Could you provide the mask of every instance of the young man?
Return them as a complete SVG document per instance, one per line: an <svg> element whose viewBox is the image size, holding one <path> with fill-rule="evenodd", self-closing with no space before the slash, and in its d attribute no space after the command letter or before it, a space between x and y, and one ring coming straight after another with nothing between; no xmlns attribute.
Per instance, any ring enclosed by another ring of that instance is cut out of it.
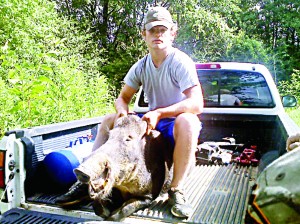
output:
<svg viewBox="0 0 300 224"><path fill-rule="evenodd" d="M100 147L108 138L108 129L112 129L115 119L123 116L127 116L129 110L128 106L132 98L141 85L148 98L150 110L141 117L148 123L147 134L153 129L158 129L169 142L174 145L174 152L173 156L174 164L173 179L171 183L171 188L168 192L169 196L169 200L173 205L171 210L172 214L178 217L188 217L193 210L186 200L183 189L183 184L188 172L189 167L194 163L194 150L197 145L197 141L201 127L201 124L197 116L203 109L203 98L194 63L186 54L173 47L172 44L177 32L177 26L173 22L169 11L162 7L154 7L149 10L144 21L144 28L142 32L142 36L146 43L149 51L147 55L132 66L125 78L125 84L115 102L116 114L107 115L101 125L93 147L94 150ZM82 187L75 186L63 197L58 200L57 204L63 205L72 202Z"/></svg>

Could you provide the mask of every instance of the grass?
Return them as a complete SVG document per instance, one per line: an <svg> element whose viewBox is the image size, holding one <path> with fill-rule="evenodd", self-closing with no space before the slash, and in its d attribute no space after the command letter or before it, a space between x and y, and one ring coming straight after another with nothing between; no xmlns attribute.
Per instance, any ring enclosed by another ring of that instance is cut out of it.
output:
<svg viewBox="0 0 300 224"><path fill-rule="evenodd" d="M286 111L289 116L294 120L296 124L300 127L300 107L295 107L297 108L287 108Z"/></svg>

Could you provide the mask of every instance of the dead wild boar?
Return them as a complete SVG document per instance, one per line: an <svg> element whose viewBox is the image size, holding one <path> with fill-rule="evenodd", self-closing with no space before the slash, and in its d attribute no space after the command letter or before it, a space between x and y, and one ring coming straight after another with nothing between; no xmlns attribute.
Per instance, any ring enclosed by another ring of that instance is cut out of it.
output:
<svg viewBox="0 0 300 224"><path fill-rule="evenodd" d="M134 212L149 205L159 194L165 184L170 182L173 150L167 145L158 131L152 130L150 135L145 135L147 123L135 115L127 115L129 116L119 118L116 122L114 127L109 133L109 137L106 143L92 153L79 167L74 170L78 180L89 185L89 195L93 201L93 207L96 214L108 220L119 220L130 215Z"/></svg>

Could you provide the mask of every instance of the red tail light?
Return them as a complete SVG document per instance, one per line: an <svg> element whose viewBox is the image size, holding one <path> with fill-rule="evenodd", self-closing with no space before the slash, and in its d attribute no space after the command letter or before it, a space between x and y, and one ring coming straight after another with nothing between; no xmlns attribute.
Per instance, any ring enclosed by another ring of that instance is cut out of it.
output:
<svg viewBox="0 0 300 224"><path fill-rule="evenodd" d="M0 188L4 188L5 186L5 153L4 151L0 151Z"/></svg>
<svg viewBox="0 0 300 224"><path fill-rule="evenodd" d="M220 69L221 67L221 65L220 64L212 63L202 63L200 64L196 64L196 69Z"/></svg>

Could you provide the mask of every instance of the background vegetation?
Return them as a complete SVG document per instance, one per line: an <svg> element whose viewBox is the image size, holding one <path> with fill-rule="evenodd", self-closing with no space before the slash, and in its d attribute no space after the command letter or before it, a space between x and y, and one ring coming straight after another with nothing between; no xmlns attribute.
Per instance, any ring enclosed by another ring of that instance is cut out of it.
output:
<svg viewBox="0 0 300 224"><path fill-rule="evenodd" d="M179 31L175 46L189 54L196 61L231 61L263 63L271 70L282 94L292 94L300 99L299 73L300 67L300 42L299 38L300 24L299 10L300 4L298 0L177 0L160 1L146 0L44 0L0 0L0 134L9 129L33 126L102 115L113 110L112 103L121 88L123 78L132 64L147 52L140 34L145 13L149 6L158 5L168 7L179 27ZM299 109L287 111L300 125Z"/></svg>

